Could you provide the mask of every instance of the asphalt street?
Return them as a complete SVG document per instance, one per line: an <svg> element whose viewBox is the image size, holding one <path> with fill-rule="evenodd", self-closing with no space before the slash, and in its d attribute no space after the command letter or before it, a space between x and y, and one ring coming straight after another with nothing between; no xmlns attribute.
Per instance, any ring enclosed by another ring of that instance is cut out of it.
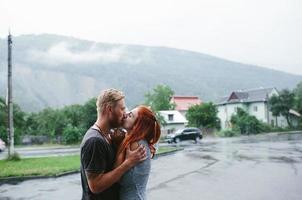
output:
<svg viewBox="0 0 302 200"><path fill-rule="evenodd" d="M178 200L203 200L265 200L269 199L280 200L302 200L302 134L284 134L280 135L272 134L262 136L248 136L237 138L226 138L210 139L206 138L198 144L191 142L183 142L177 145L184 146L184 150L173 154L157 158L152 161L152 168L147 189L147 195L149 200L165 200L169 199ZM0 199L46 200L59 199L81 199L81 186L79 173L62 177L24 181L15 185L9 184L0 185Z"/></svg>

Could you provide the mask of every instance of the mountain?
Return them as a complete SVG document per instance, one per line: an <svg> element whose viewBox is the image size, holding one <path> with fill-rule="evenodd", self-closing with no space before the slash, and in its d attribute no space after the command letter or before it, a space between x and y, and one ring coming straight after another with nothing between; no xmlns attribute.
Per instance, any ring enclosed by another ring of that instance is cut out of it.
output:
<svg viewBox="0 0 302 200"><path fill-rule="evenodd" d="M122 89L126 95L126 104L131 107L144 102L144 94L158 84L167 84L179 95L197 95L204 101L214 100L227 94L232 90L262 87L293 88L298 82L302 81L302 76L287 73L256 66L239 63L196 52L170 48L100 43L63 36L46 34L40 35L24 35L13 38L13 72L14 100L26 111L37 111L47 107L60 107L71 104L83 103L90 98L96 96L102 89L112 87ZM6 93L7 55L7 44L6 39L0 39L0 96L4 97Z"/></svg>

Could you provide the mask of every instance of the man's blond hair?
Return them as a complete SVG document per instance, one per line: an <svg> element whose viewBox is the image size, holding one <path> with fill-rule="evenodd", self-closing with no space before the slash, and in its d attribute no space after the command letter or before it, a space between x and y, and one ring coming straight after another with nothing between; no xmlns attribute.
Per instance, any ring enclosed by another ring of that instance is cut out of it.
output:
<svg viewBox="0 0 302 200"><path fill-rule="evenodd" d="M120 91L116 89L110 88L112 89L107 89L102 91L98 97L97 100L96 105L98 114L101 114L105 109L108 105L115 107L115 106L117 102L125 97L123 93Z"/></svg>

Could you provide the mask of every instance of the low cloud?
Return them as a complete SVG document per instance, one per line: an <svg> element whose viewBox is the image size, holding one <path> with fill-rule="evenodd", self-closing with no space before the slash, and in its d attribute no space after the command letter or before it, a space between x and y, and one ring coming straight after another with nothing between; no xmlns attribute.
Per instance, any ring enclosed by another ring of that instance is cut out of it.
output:
<svg viewBox="0 0 302 200"><path fill-rule="evenodd" d="M30 50L28 53L28 60L49 65L74 64L83 63L111 63L122 62L132 64L137 64L141 62L140 58L135 58L127 53L127 47L125 46L114 47L107 50L101 50L96 47L96 45L92 45L91 47L86 50L80 51L72 51L72 45L65 42L55 44L45 51L37 50Z"/></svg>

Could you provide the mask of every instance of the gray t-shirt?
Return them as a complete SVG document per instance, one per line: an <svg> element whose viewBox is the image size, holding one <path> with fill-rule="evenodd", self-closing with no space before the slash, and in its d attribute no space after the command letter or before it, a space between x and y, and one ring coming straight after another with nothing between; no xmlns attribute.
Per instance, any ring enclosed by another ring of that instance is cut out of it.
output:
<svg viewBox="0 0 302 200"><path fill-rule="evenodd" d="M120 200L145 200L146 198L146 188L151 168L151 154L150 149L148 143L144 140L142 140L137 143L144 145L147 151L147 159L133 167L128 171L124 174L120 180Z"/></svg>
<svg viewBox="0 0 302 200"><path fill-rule="evenodd" d="M86 133L82 141L81 146L81 175L82 189L83 191L82 196L82 200L118 200L119 188L118 184L116 183L106 190L100 193L95 194L91 192L90 188L89 188L85 171L96 173L106 173L113 170L116 157L116 153L112 145L108 143L98 130L90 128Z"/></svg>

